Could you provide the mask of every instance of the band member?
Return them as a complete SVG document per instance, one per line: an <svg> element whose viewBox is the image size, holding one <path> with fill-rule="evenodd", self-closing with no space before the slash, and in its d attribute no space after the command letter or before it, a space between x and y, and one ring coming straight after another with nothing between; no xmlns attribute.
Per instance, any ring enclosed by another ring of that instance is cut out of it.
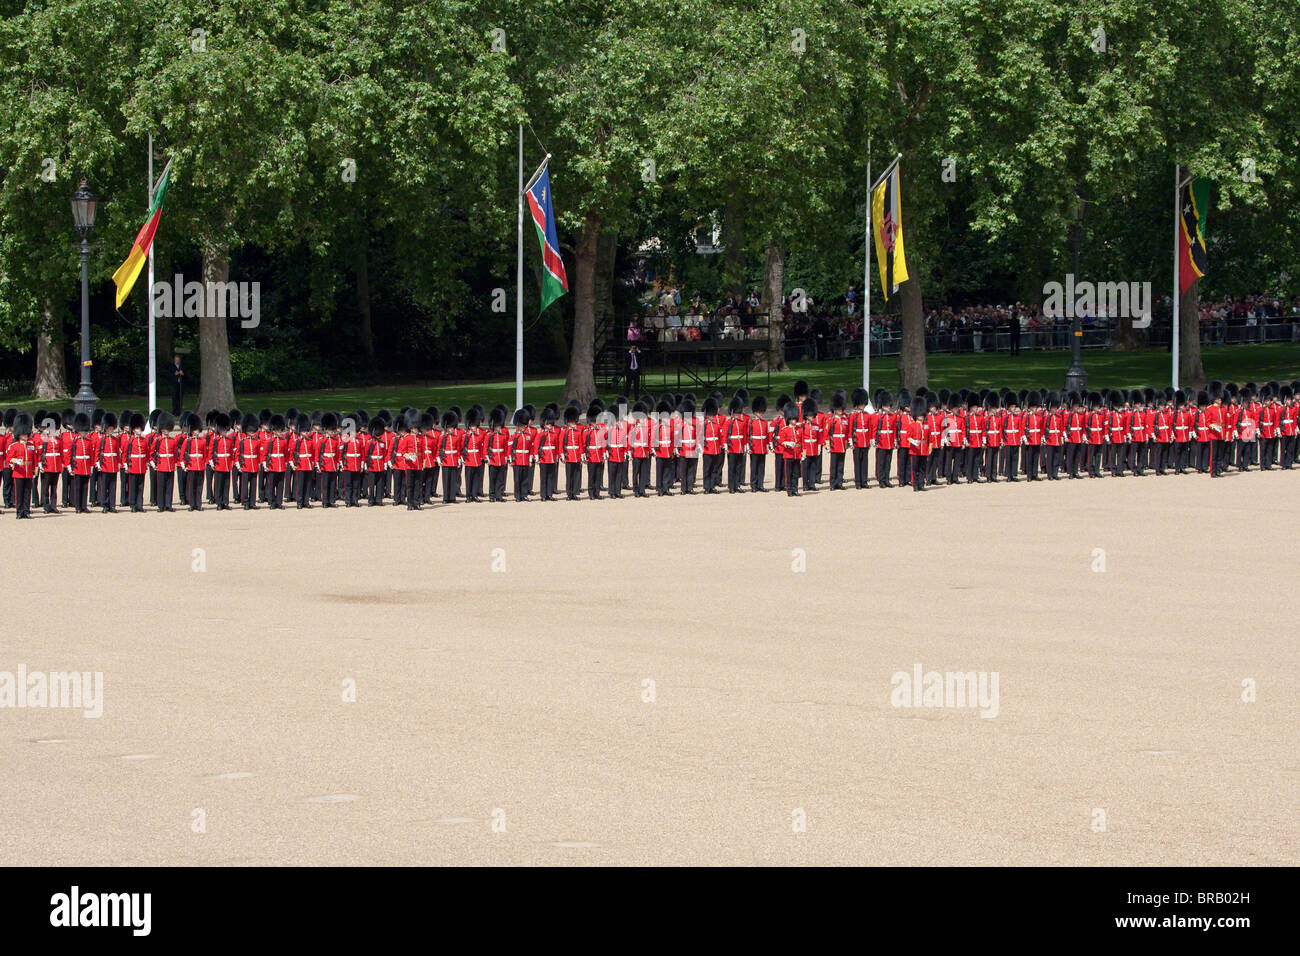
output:
<svg viewBox="0 0 1300 956"><path fill-rule="evenodd" d="M561 430L560 445L560 454L564 465L566 494L567 500L577 500L581 494L582 476L582 465L585 441L584 429L579 421L580 415L579 409L571 403L563 411L564 426Z"/></svg>
<svg viewBox="0 0 1300 956"><path fill-rule="evenodd" d="M26 413L16 413L11 420L11 428L4 459L4 468L10 478L17 519L31 519L32 484L40 468L39 452L31 439L33 428L33 418Z"/></svg>
<svg viewBox="0 0 1300 956"><path fill-rule="evenodd" d="M97 447L95 464L98 475L98 484L99 490L97 498L104 513L115 513L117 477L121 467L120 445L121 439L117 432L117 418L112 412L105 412L102 421L102 433Z"/></svg>
<svg viewBox="0 0 1300 956"><path fill-rule="evenodd" d="M439 442L437 458L443 487L443 504L454 504L460 492L462 453L465 432L460 428L460 421L454 407L443 414L441 425L442 433Z"/></svg>
<svg viewBox="0 0 1300 956"><path fill-rule="evenodd" d="M778 444L783 461L786 491L789 496L799 496L800 461L803 447L803 433L799 421L799 412L794 403L786 403L782 411L784 422L778 433Z"/></svg>
<svg viewBox="0 0 1300 956"><path fill-rule="evenodd" d="M206 469L210 459L207 437L204 433L202 422L196 414L187 412L184 430L186 434L180 449L180 464L184 474L185 498L190 511L201 511L204 497L203 490Z"/></svg>
<svg viewBox="0 0 1300 956"><path fill-rule="evenodd" d="M633 405L631 429L631 448L632 486L634 497L641 498L647 497L647 491L650 481L650 463L652 452L653 424L649 418L649 406L639 400Z"/></svg>
<svg viewBox="0 0 1300 956"><path fill-rule="evenodd" d="M749 425L748 416L744 413L745 401L738 393L731 400L728 407L728 416L724 430L723 440L727 458L727 483L729 493L742 493L743 489L746 453L749 443Z"/></svg>

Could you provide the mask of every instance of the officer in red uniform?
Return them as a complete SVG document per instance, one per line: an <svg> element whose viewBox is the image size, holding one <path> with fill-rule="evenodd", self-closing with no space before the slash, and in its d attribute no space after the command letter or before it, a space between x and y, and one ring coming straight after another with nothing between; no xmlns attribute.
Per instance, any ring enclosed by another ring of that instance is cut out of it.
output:
<svg viewBox="0 0 1300 956"><path fill-rule="evenodd" d="M1279 448L1283 411L1279 391L1275 385L1270 385L1258 413L1258 420L1261 470L1271 470L1279 461Z"/></svg>
<svg viewBox="0 0 1300 956"><path fill-rule="evenodd" d="M632 406L631 441L632 488L634 497L641 498L647 497L647 490L650 480L650 462L652 454L653 424L649 417L649 408L644 402L638 401Z"/></svg>
<svg viewBox="0 0 1300 956"><path fill-rule="evenodd" d="M559 462L561 457L562 429L557 423L559 409L553 404L549 404L542 410L539 420L539 431L536 458L538 465L539 488L540 500L546 502L555 500L559 482Z"/></svg>
<svg viewBox="0 0 1300 956"><path fill-rule="evenodd" d="M289 462L289 446L288 437L285 432L286 422L283 415L273 414L269 421L269 436L265 440L265 473L267 480L267 499L271 510L282 510L286 478Z"/></svg>
<svg viewBox="0 0 1300 956"><path fill-rule="evenodd" d="M158 417L151 450L152 462L157 482L156 499L157 508L161 512L174 512L172 504L176 470L179 464L179 453L180 439L174 432L176 425L175 416L163 411Z"/></svg>
<svg viewBox="0 0 1300 956"><path fill-rule="evenodd" d="M235 465L240 478L241 504L246 511L257 508L257 493L258 477L264 466L261 443L258 435L259 425L258 418L250 413L245 415L241 423L243 432L236 439L236 456Z"/></svg>
<svg viewBox="0 0 1300 956"><path fill-rule="evenodd" d="M700 437L703 430L703 417L698 414L694 400L691 396L687 396L680 407L681 416L679 425L678 476L683 494L694 494L701 446ZM766 451L767 423L763 421L764 429L764 454ZM760 397L757 401L765 410L766 401ZM762 476L762 467L758 472L760 485Z"/></svg>
<svg viewBox="0 0 1300 956"><path fill-rule="evenodd" d="M589 500L598 500L602 498L602 493L606 441L609 434L603 404L597 399L591 403L587 409L583 437L582 460L586 463L587 481L587 491Z"/></svg>
<svg viewBox="0 0 1300 956"><path fill-rule="evenodd" d="M965 451L965 462L964 471L967 482L978 483L981 479L981 468L983 463L986 440L987 418L983 408L983 403L978 393L973 393L968 397L963 440Z"/></svg>
<svg viewBox="0 0 1300 956"><path fill-rule="evenodd" d="M1095 391L1088 394L1089 410L1086 429L1087 445L1085 463L1088 475L1093 478L1100 477L1104 461L1104 451L1107 434L1108 413L1105 407L1104 399L1100 392Z"/></svg>
<svg viewBox="0 0 1300 956"><path fill-rule="evenodd" d="M1087 435L1087 414L1082 395L1076 392L1070 392L1068 398L1069 410L1065 426L1065 438L1066 470L1070 479L1077 479L1081 477L1079 473L1086 449Z"/></svg>
<svg viewBox="0 0 1300 956"><path fill-rule="evenodd" d="M233 423L230 416L223 412L218 412L214 415L213 424L214 428L209 445L209 458L212 476L213 498L217 510L231 510L230 501L231 477L236 461L235 439L232 430Z"/></svg>
<svg viewBox="0 0 1300 956"><path fill-rule="evenodd" d="M40 467L38 451L31 439L33 428L33 418L26 413L16 413L12 421L10 439L5 450L4 467L12 482L14 504L17 519L30 519L32 494L31 487Z"/></svg>
<svg viewBox="0 0 1300 956"><path fill-rule="evenodd" d="M764 418L767 408L766 396L756 395L750 399L750 415L747 422L749 462L750 490L757 493L766 493L764 486L766 456L769 450L770 440L769 422Z"/></svg>
<svg viewBox="0 0 1300 956"><path fill-rule="evenodd" d="M832 394L831 405L831 413L827 423L826 443L830 456L829 490L842 490L844 486L844 465L847 454L852 445L852 429L849 415L846 408L847 398L843 390L838 390Z"/></svg>
<svg viewBox="0 0 1300 956"><path fill-rule="evenodd" d="M924 491L928 469L927 457L930 453L930 442L929 427L926 420L928 405L926 397L918 396L912 400L912 409L907 434L907 453L913 460L910 470L912 487L915 492Z"/></svg>
<svg viewBox="0 0 1300 956"><path fill-rule="evenodd" d="M203 498L203 485L206 469L210 461L208 442L208 438L203 432L202 423L196 414L187 412L184 429L186 435L180 446L180 463L184 473L185 499L190 511L202 510Z"/></svg>
<svg viewBox="0 0 1300 956"><path fill-rule="evenodd" d="M1172 395L1168 394L1154 415L1152 434L1155 472L1158 477L1166 474L1171 460L1171 452L1174 434L1175 414L1172 402Z"/></svg>
<svg viewBox="0 0 1300 956"><path fill-rule="evenodd" d="M997 481L1002 444L1004 415L1001 405L1001 395L991 391L983 400L984 410L983 437L984 447L983 453L984 459L983 470L986 481L993 483Z"/></svg>
<svg viewBox="0 0 1300 956"><path fill-rule="evenodd" d="M40 453L40 501L46 514L60 514L58 507L58 484L64 468L64 455L60 436L61 428L61 418L57 412L46 412L39 424L41 429L38 437Z"/></svg>
<svg viewBox="0 0 1300 956"><path fill-rule="evenodd" d="M671 402L662 398L657 405L652 440L653 454L656 462L657 496L669 496L676 477L677 430L681 420L675 416Z"/></svg>
<svg viewBox="0 0 1300 956"><path fill-rule="evenodd" d="M1204 441L1209 457L1207 467L1212 477L1217 477L1224 473L1226 448L1227 444L1224 438L1225 432L1225 422L1222 385L1214 381L1207 393L1208 402L1202 409L1201 422L1206 436Z"/></svg>
<svg viewBox="0 0 1300 956"><path fill-rule="evenodd" d="M488 473L487 484L488 498L489 502L503 502L505 498L511 444L509 432L505 426L506 410L503 406L498 405L490 411L488 419L489 428L486 443L485 454Z"/></svg>
<svg viewBox="0 0 1300 956"><path fill-rule="evenodd" d="M114 504L116 500L117 477L121 468L120 437L117 433L117 417L111 412L105 412L102 421L102 432L96 449L95 467L98 477L98 500L104 513L117 513Z"/></svg>
<svg viewBox="0 0 1300 956"><path fill-rule="evenodd" d="M72 501L77 514L89 513L88 500L88 490L93 470L93 442L90 435L91 423L90 417L84 413L77 413L74 417L74 437L69 458L72 488Z"/></svg>
<svg viewBox="0 0 1300 956"><path fill-rule="evenodd" d="M511 438L511 463L513 475L513 489L514 497L517 502L526 501L531 480L529 474L534 458L534 437L530 428L530 414L526 407L516 410L513 417L514 433Z"/></svg>
<svg viewBox="0 0 1300 956"><path fill-rule="evenodd" d="M855 488L860 490L867 487L869 477L868 459L874 436L874 415L867 409L869 398L866 389L859 387L853 389L851 397L853 409L849 416L849 428L851 441Z"/></svg>
<svg viewBox="0 0 1300 956"><path fill-rule="evenodd" d="M479 502L482 497L483 475L487 452L487 434L481 426L483 408L476 404L467 409L465 417L465 426L462 436L461 456L464 469L464 494L467 502Z"/></svg>

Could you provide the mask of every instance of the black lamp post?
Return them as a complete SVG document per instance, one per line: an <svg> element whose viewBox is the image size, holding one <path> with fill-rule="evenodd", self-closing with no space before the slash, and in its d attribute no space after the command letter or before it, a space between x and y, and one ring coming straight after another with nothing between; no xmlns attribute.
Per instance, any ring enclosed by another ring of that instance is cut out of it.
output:
<svg viewBox="0 0 1300 956"><path fill-rule="evenodd" d="M1076 309L1072 308L1073 316L1071 326L1071 363L1066 375L1065 388L1067 392L1073 391L1083 394L1087 386L1087 375L1081 363L1082 320ZM1080 279L1080 268L1082 237L1083 201L1079 199L1075 212L1075 222L1072 236L1074 277L1076 284Z"/></svg>
<svg viewBox="0 0 1300 956"><path fill-rule="evenodd" d="M89 315L88 263L91 250L98 246L89 242L94 227L98 198L88 189L87 182L84 178L72 198L71 205L76 229L80 238L78 245L81 265L81 327L80 342L81 370L80 387L74 398L74 411L92 414L99 399L91 388L90 332Z"/></svg>

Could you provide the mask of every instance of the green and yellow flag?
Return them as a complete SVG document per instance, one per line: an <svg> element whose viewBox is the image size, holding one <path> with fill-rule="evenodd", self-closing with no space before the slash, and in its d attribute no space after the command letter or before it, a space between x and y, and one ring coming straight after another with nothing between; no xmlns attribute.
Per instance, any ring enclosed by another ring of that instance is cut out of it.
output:
<svg viewBox="0 0 1300 956"><path fill-rule="evenodd" d="M116 308L120 308L132 289L147 259L160 219L163 204L169 181L171 162L169 161L158 181L154 189L149 217L137 236L128 258L113 275L116 288Z"/></svg>
<svg viewBox="0 0 1300 956"><path fill-rule="evenodd" d="M872 228L884 295L887 301L891 292L896 292L900 284L909 278L905 258L899 187L899 165L897 161L875 188L872 197Z"/></svg>

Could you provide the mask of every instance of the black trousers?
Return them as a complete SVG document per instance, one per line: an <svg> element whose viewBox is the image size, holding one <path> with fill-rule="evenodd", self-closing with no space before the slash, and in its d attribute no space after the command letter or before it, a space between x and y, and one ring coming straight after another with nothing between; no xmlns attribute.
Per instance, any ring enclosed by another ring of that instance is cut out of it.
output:
<svg viewBox="0 0 1300 956"><path fill-rule="evenodd" d="M441 476L443 487L443 503L454 503L460 491L461 472L460 467L440 466ZM552 464L552 482L557 478L557 466Z"/></svg>
<svg viewBox="0 0 1300 956"><path fill-rule="evenodd" d="M801 467L799 459L782 456L785 489L788 496L799 496L800 475Z"/></svg>
<svg viewBox="0 0 1300 956"><path fill-rule="evenodd" d="M60 472L42 472L40 476L41 493L40 494L41 504L45 513L55 513L58 509L58 483Z"/></svg>
<svg viewBox="0 0 1300 956"><path fill-rule="evenodd" d="M819 453L803 458L803 491L816 490L816 485L820 477L821 469L821 454Z"/></svg>
<svg viewBox="0 0 1300 956"><path fill-rule="evenodd" d="M0 500L5 507L13 507L13 482L11 470L5 469L0 471Z"/></svg>
<svg viewBox="0 0 1300 956"><path fill-rule="evenodd" d="M240 493L237 498L245 510L250 510L256 508L257 490L257 476L253 473L241 473L242 483Z"/></svg>
<svg viewBox="0 0 1300 956"><path fill-rule="evenodd" d="M156 473L157 479L157 493L156 502L160 511L173 511L173 492L175 480L175 473L170 471L159 471Z"/></svg>
<svg viewBox="0 0 1300 956"><path fill-rule="evenodd" d="M98 501L105 512L113 511L116 498L116 492L117 476L116 472L100 472L98 484L99 494Z"/></svg>
<svg viewBox="0 0 1300 956"><path fill-rule="evenodd" d="M1019 460L1019 445L1003 446L1003 471L1008 480L1014 481L1017 480Z"/></svg>
<svg viewBox="0 0 1300 956"><path fill-rule="evenodd" d="M831 490L839 490L843 488L843 483L845 456L845 452L830 452L830 481L829 486Z"/></svg>
<svg viewBox="0 0 1300 956"><path fill-rule="evenodd" d="M150 466L149 473L149 503L152 507L157 505L157 470Z"/></svg>
<svg viewBox="0 0 1300 956"><path fill-rule="evenodd" d="M854 446L852 453L853 466L854 470L855 487L859 489L867 487L868 476L868 458L869 448Z"/></svg>
<svg viewBox="0 0 1300 956"><path fill-rule="evenodd" d="M508 469L506 465L488 465L488 492L490 501L504 501L505 497Z"/></svg>
<svg viewBox="0 0 1300 956"><path fill-rule="evenodd" d="M892 449L876 447L876 474L879 487L890 487L890 479L893 451Z"/></svg>
<svg viewBox="0 0 1300 956"><path fill-rule="evenodd" d="M750 487L753 492L762 492L766 490L763 487L765 475L765 466L766 454L750 452Z"/></svg>
<svg viewBox="0 0 1300 956"><path fill-rule="evenodd" d="M1041 452L1041 445L1025 445L1025 468L1029 481L1038 481L1039 463Z"/></svg>
<svg viewBox="0 0 1300 956"><path fill-rule="evenodd" d="M73 503L77 513L88 513L88 491L91 477L87 475L75 475L72 480L73 490Z"/></svg>
<svg viewBox="0 0 1300 956"><path fill-rule="evenodd" d="M671 457L656 457L657 483L657 493L661 496L671 494L671 490L676 478L676 459Z"/></svg>
<svg viewBox="0 0 1300 956"><path fill-rule="evenodd" d="M12 482L15 509L18 518L30 517L30 513L33 479L13 477Z"/></svg>
<svg viewBox="0 0 1300 956"><path fill-rule="evenodd" d="M204 496L203 492L204 472L199 470L185 471L186 500L191 511L202 510Z"/></svg>
<svg viewBox="0 0 1300 956"><path fill-rule="evenodd" d="M323 507L334 507L337 499L338 472L320 471L319 476L319 495Z"/></svg>
<svg viewBox="0 0 1300 956"><path fill-rule="evenodd" d="M146 476L142 474L134 474L128 473L125 477L128 503L132 512L144 512L144 485Z"/></svg>
<svg viewBox="0 0 1300 956"><path fill-rule="evenodd" d="M983 449L976 447L970 447L965 450L965 477L968 482L972 482L977 481L980 475L980 470L983 457Z"/></svg>
<svg viewBox="0 0 1300 956"><path fill-rule="evenodd" d="M637 458L633 457L632 462L632 489L635 497L645 497L650 481L650 457Z"/></svg>
<svg viewBox="0 0 1300 956"><path fill-rule="evenodd" d="M683 494L694 494L697 470L699 461L698 457L683 457L678 460L678 476ZM759 475L760 491L762 476L760 467Z"/></svg>
<svg viewBox="0 0 1300 956"><path fill-rule="evenodd" d="M231 473L227 471L213 471L213 493L216 507L220 510L229 510L230 506L229 501L230 481Z"/></svg>
<svg viewBox="0 0 1300 956"><path fill-rule="evenodd" d="M565 461L565 480L566 496L568 500L576 500L581 493L582 481L582 463Z"/></svg>
<svg viewBox="0 0 1300 956"><path fill-rule="evenodd" d="M1062 446L1046 444L1042 446L1044 460L1043 469L1048 480L1058 480L1061 462Z"/></svg>
<svg viewBox="0 0 1300 956"><path fill-rule="evenodd" d="M734 493L739 492L744 481L745 463L745 453L736 453L728 452L726 456L728 460L727 483L729 492Z"/></svg>
<svg viewBox="0 0 1300 956"><path fill-rule="evenodd" d="M627 486L628 474L628 463L625 459L619 462L609 461L607 467L607 476L609 493L611 498L621 498L624 490Z"/></svg>
<svg viewBox="0 0 1300 956"><path fill-rule="evenodd" d="M479 501L482 496L482 489L484 465L465 465L464 470L465 494L467 501Z"/></svg>
<svg viewBox="0 0 1300 956"><path fill-rule="evenodd" d="M587 462L587 487L589 499L594 500L601 498L603 467L603 462Z"/></svg>
<svg viewBox="0 0 1300 956"><path fill-rule="evenodd" d="M61 501L63 507L71 507L73 503L72 498L72 486L73 484L71 471L69 470L64 472L61 490Z"/></svg>
<svg viewBox="0 0 1300 956"><path fill-rule="evenodd" d="M998 473L998 459L1001 446L989 447L984 449L984 469L986 480L990 482L996 482Z"/></svg>
<svg viewBox="0 0 1300 956"><path fill-rule="evenodd" d="M704 493L712 493L716 491L721 483L722 465L724 458L724 454L715 454L711 455L705 454L703 458L703 470L702 481Z"/></svg>
<svg viewBox="0 0 1300 956"><path fill-rule="evenodd" d="M516 501L524 501L527 495L528 479L527 473L530 466L512 465L513 477L513 485L514 497Z"/></svg>
<svg viewBox="0 0 1300 956"><path fill-rule="evenodd" d="M266 472L268 488L267 495L269 504L272 509L282 509L285 486L285 472Z"/></svg>
<svg viewBox="0 0 1300 956"><path fill-rule="evenodd" d="M914 491L924 490L926 483L927 464L926 459L931 456L915 455L909 455L911 468L911 483Z"/></svg>
<svg viewBox="0 0 1300 956"><path fill-rule="evenodd" d="M558 491L559 473L559 463L539 463L540 493L541 500L546 501L553 500ZM444 486L449 478L444 476Z"/></svg>

